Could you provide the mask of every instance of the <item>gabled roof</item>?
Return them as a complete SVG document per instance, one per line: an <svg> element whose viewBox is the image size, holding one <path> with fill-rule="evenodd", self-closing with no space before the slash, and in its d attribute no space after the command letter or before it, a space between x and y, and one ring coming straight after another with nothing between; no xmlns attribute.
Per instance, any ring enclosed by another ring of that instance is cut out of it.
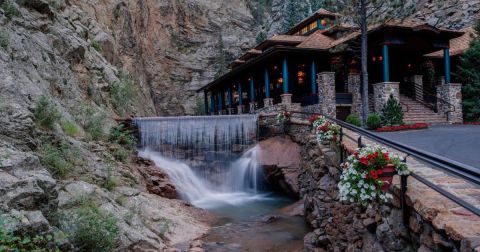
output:
<svg viewBox="0 0 480 252"><path fill-rule="evenodd" d="M464 35L460 37L451 40L450 43L450 56L454 56L459 55L467 51L473 38L477 35L475 29L472 27L466 27L466 28L459 30L465 33L464 34ZM435 52L425 55L425 57L434 58L444 58L443 51L444 50L440 50Z"/></svg>
<svg viewBox="0 0 480 252"><path fill-rule="evenodd" d="M312 48L323 49L327 49L331 46L330 45L335 39L331 37L327 36L323 34L323 31L319 30L317 30L309 36L301 43L296 47L303 48Z"/></svg>
<svg viewBox="0 0 480 252"><path fill-rule="evenodd" d="M340 16L340 14L334 13L331 12L322 8L303 20L292 28L287 32L284 34L288 35L292 35L310 23L321 17L326 17L335 18L339 16Z"/></svg>
<svg viewBox="0 0 480 252"><path fill-rule="evenodd" d="M307 37L305 36L282 35L281 35L274 35L274 36L266 40L257 46L255 49L260 50L264 50L271 46L276 45L286 45L295 46L303 42Z"/></svg>

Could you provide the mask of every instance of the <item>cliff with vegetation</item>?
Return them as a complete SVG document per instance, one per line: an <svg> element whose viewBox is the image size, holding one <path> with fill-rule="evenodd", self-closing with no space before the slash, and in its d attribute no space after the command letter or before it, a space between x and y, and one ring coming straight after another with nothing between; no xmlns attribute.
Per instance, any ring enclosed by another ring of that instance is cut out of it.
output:
<svg viewBox="0 0 480 252"><path fill-rule="evenodd" d="M194 239L206 231L205 214L179 201L165 198L175 195L167 181L162 180L162 175L141 160L132 160L134 144L123 128L114 128L117 117L193 114L201 111L203 100L196 94L196 90L214 79L217 74L225 70L225 66L217 62L228 62L253 46L265 36L281 32L292 22L289 10L301 8L295 20L300 19L320 5L322 1L305 0L293 5L291 0L236 1L208 0L143 0L129 1L107 0L0 0L0 213L0 232L13 231L6 236L11 245L19 242L18 238L41 236L38 240L24 246L59 246L67 250L72 247L101 250L114 248L135 251L157 250ZM441 9L432 9L427 6L415 17L440 25L459 28L470 24L480 9L479 2L462 0L458 9L455 4Z"/></svg>

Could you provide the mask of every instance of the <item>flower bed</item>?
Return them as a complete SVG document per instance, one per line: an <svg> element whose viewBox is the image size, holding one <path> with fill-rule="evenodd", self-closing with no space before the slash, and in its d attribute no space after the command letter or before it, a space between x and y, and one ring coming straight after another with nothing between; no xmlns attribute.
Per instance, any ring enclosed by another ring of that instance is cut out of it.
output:
<svg viewBox="0 0 480 252"><path fill-rule="evenodd" d="M282 111L277 114L277 122L280 123L284 123L288 121L289 121L290 117L291 117L291 113L287 111Z"/></svg>
<svg viewBox="0 0 480 252"><path fill-rule="evenodd" d="M428 128L428 124L424 123L415 123L417 124L412 124L396 126L387 126L379 128L375 131L380 132L390 132L408 130L415 130L424 129Z"/></svg>
<svg viewBox="0 0 480 252"><path fill-rule="evenodd" d="M340 196L340 200L352 203L360 203L367 206L370 202L378 201L385 202L389 200L392 196L385 192L391 185L393 177L393 173L400 175L408 175L410 171L407 165L401 161L400 156L389 153L387 149L377 146L369 146L356 150L354 154L348 157L347 162L341 165L344 169L341 176L339 184Z"/></svg>
<svg viewBox="0 0 480 252"><path fill-rule="evenodd" d="M480 122L464 122L465 125L480 125Z"/></svg>
<svg viewBox="0 0 480 252"><path fill-rule="evenodd" d="M315 116L310 118L309 117L309 121L313 123L312 124L313 128L316 130L317 140L319 143L330 142L338 142L340 141L340 137L339 137L341 129L341 127L333 122L332 122L325 117L323 116Z"/></svg>

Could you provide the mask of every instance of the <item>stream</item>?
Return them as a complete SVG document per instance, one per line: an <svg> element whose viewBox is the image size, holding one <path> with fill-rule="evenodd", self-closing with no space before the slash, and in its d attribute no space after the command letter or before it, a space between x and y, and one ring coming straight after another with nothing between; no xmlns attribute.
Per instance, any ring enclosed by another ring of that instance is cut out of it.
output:
<svg viewBox="0 0 480 252"><path fill-rule="evenodd" d="M227 117L196 117L160 118L136 121L140 131L142 146L138 155L151 160L168 175L182 199L217 216L211 230L202 238L204 251L301 251L303 247L303 237L310 231L302 217L292 216L282 209L294 203L294 200L275 193L265 181L262 167L257 162L261 150L255 143L257 126L255 116ZM177 244L179 249L187 252L189 244ZM243 147L242 151L234 152L234 145Z"/></svg>

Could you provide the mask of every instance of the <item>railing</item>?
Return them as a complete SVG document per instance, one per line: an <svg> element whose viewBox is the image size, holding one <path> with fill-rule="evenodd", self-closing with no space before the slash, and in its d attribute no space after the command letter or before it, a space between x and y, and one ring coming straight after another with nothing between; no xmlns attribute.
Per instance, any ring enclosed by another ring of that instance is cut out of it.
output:
<svg viewBox="0 0 480 252"><path fill-rule="evenodd" d="M356 140L359 147L364 147L362 141L362 137L366 137L374 141L397 150L406 154L405 161L408 156L413 157L435 168L443 171L472 183L480 187L480 168L477 168L451 160L441 156L412 147L378 135L367 130L347 123L338 119L328 117L326 118L341 126L342 131L341 138L343 138L343 128L350 130L359 134L359 138ZM478 216L480 216L480 209L460 198L442 188L436 184L412 172L411 176L432 189L473 213ZM402 193L401 197L402 203L402 208L404 212L404 221L408 221L407 214L405 207L405 195L407 187L407 176L401 176L401 189ZM291 111L293 116L301 116L302 119L306 119L308 116L321 115L317 113L314 113ZM341 156L343 162L343 153Z"/></svg>
<svg viewBox="0 0 480 252"><path fill-rule="evenodd" d="M448 109L443 111L446 113L451 112L455 112L455 106L446 100L440 97L438 97L436 91L417 83L411 81L407 81L405 86L406 86L405 90L402 90L402 93L408 97L419 102L435 111L437 114L438 110L438 103L440 103L442 107L447 107ZM417 94L419 95L421 99L417 99Z"/></svg>

